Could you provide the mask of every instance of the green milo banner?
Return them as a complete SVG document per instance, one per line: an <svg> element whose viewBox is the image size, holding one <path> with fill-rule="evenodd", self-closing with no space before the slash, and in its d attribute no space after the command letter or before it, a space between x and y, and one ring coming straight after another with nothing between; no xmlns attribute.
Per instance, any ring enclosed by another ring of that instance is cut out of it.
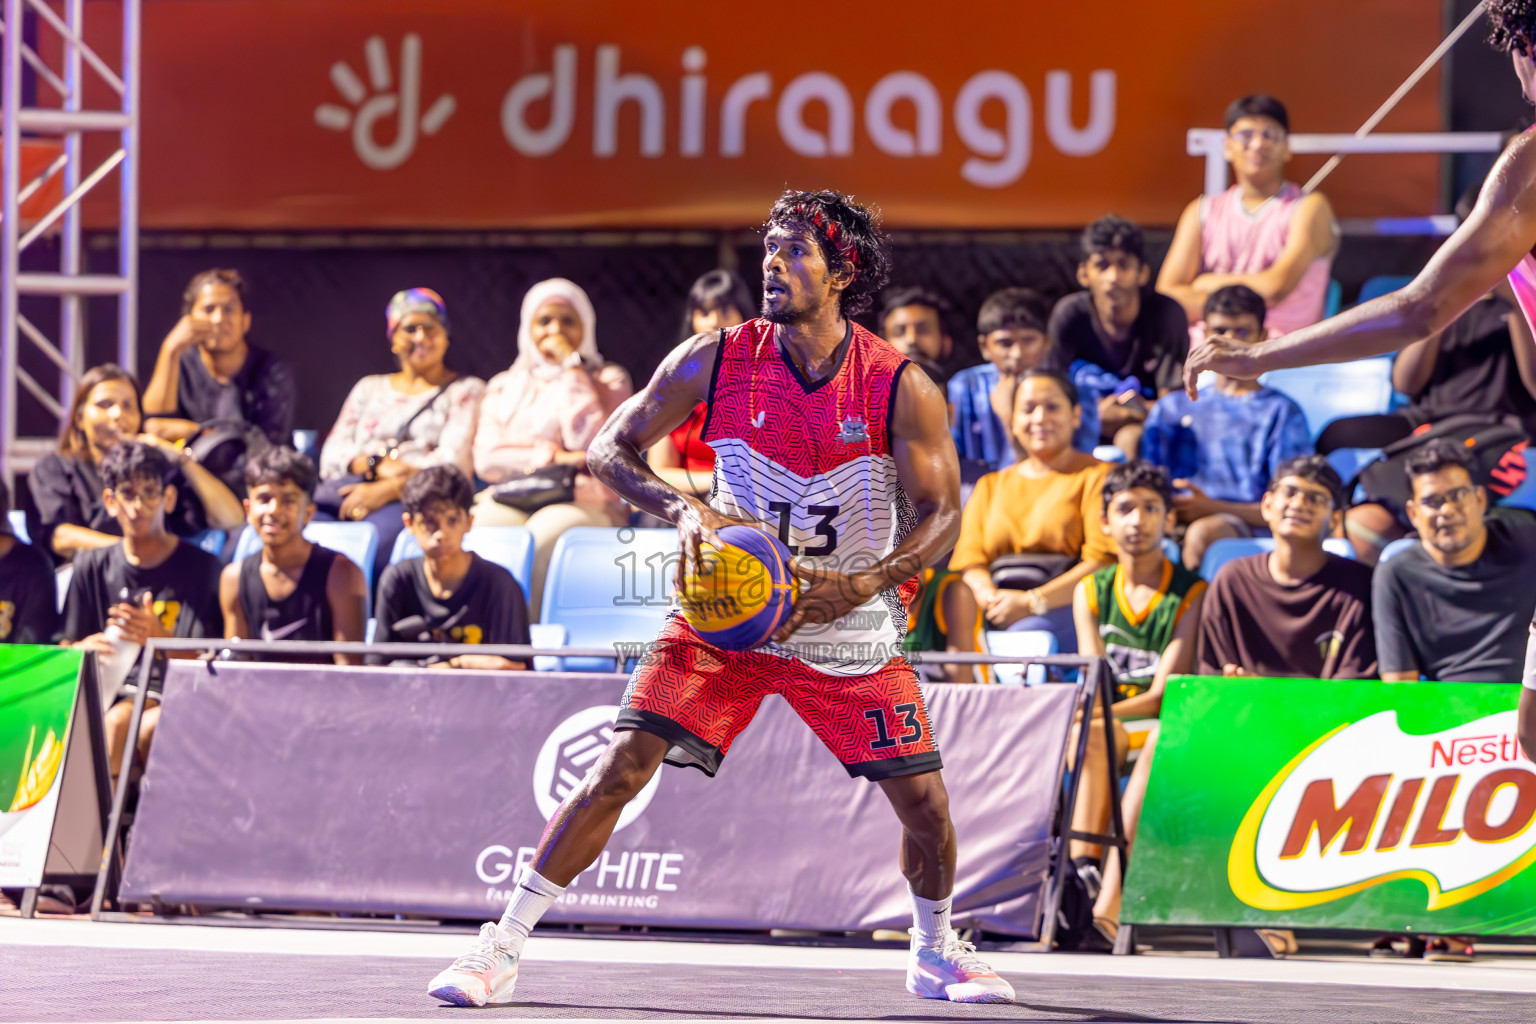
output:
<svg viewBox="0 0 1536 1024"><path fill-rule="evenodd" d="M1523 757L1517 741L1518 685L1177 677L1169 681L1149 786L1128 873L1122 918L1132 923L1320 927L1451 934L1536 935L1536 766Z"/></svg>
<svg viewBox="0 0 1536 1024"><path fill-rule="evenodd" d="M24 887L40 885L49 849L82 656L78 650L28 645L0 645L0 887Z"/></svg>

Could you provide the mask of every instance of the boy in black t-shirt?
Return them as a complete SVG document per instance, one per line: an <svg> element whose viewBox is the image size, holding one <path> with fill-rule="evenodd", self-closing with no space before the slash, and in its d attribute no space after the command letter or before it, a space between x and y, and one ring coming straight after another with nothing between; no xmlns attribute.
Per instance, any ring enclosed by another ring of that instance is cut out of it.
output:
<svg viewBox="0 0 1536 1024"><path fill-rule="evenodd" d="M9 525L10 495L4 481L0 479L0 643L27 644L52 644L58 631L58 617L54 574L51 561L41 549L23 542L13 534Z"/></svg>
<svg viewBox="0 0 1536 1024"><path fill-rule="evenodd" d="M272 447L246 462L244 473L248 494L243 503L251 529L259 535L264 545L261 552L225 567L220 578L220 599L225 636L269 641L361 641L364 636L366 584L362 571L343 555L307 541L301 532L314 515L313 497L318 477L313 463L291 447ZM271 661L359 664L362 659L354 655L296 655L270 654L253 657Z"/></svg>
<svg viewBox="0 0 1536 1024"><path fill-rule="evenodd" d="M406 483L402 497L405 527L414 533L425 555L387 567L380 582L375 642L425 642L483 644L529 644L528 616L523 591L507 570L463 549L463 537L471 525L472 488L464 473L452 466L436 466L421 470ZM525 664L494 655L461 655L434 662L434 668L521 669Z"/></svg>
<svg viewBox="0 0 1536 1024"><path fill-rule="evenodd" d="M1126 388L1097 398L1103 440L1135 456L1150 402L1182 386L1182 366L1188 350L1188 326L1184 311L1177 301L1148 288L1152 268L1146 259L1143 233L1137 225L1120 217L1106 216L1087 226L1081 238L1082 258L1077 269L1077 281L1086 290L1067 295L1056 303L1047 326L1051 344L1064 364L1080 359L1122 378L1133 378L1140 389Z"/></svg>
<svg viewBox="0 0 1536 1024"><path fill-rule="evenodd" d="M217 591L220 566L216 558L166 531L165 517L177 499L169 458L157 447L141 442L125 442L110 449L100 464L104 505L120 526L124 540L118 544L77 553L65 606L64 640L100 654L112 655L114 642L104 631L114 625L124 639L141 645L150 637L220 637ZM131 702L121 699L107 709L105 719L108 753L113 775L117 776L131 711ZM142 721L138 747L141 755L147 752L158 717L158 701L150 699ZM158 693L159 678L151 679L151 693ZM179 652L168 657L195 657L194 652ZM129 676L128 685L136 684L137 674Z"/></svg>

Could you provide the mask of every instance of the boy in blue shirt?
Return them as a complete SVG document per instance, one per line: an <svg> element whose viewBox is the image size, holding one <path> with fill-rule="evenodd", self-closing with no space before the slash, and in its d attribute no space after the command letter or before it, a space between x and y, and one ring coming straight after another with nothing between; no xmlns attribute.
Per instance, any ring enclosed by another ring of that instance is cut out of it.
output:
<svg viewBox="0 0 1536 1024"><path fill-rule="evenodd" d="M996 291L984 301L977 319L978 345L986 363L961 370L948 379L947 392L952 415L952 435L961 459L974 465L966 480L1013 464L1018 459L1008 427L1020 374L1029 369L1044 368L1060 372L1065 357L1053 350L1047 331L1048 304L1041 295L1029 288L1011 287ZM1097 403L1083 402L1082 421L1073 438L1073 447L1090 453L1098 442L1100 427Z"/></svg>
<svg viewBox="0 0 1536 1024"><path fill-rule="evenodd" d="M1314 452L1304 413L1293 400L1256 382L1218 375L1214 384L1202 389L1198 403L1179 390L1160 398L1146 420L1140 457L1169 471L1176 492L1173 501L1179 522L1186 525L1182 557L1187 568L1198 571L1205 549L1218 538L1255 536L1265 531L1259 503L1278 466L1297 456ZM1264 339L1265 301L1246 285L1229 285L1212 293L1204 308L1208 336L1244 344L1256 344Z"/></svg>

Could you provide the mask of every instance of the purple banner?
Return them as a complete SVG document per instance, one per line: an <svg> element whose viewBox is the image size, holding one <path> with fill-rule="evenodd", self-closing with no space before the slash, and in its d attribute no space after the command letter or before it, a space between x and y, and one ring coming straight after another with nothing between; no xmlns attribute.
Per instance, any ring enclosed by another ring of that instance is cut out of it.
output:
<svg viewBox="0 0 1536 1024"><path fill-rule="evenodd" d="M606 745L625 681L619 676L542 673L483 673L178 661L167 670L163 708L130 841L121 890L123 900L277 909L384 912L494 918L550 815ZM769 697L711 781L696 770L666 766L624 813L608 849L547 915L546 921L854 931L910 924L910 904L896 863L900 828L878 785L851 778L781 698ZM937 684L924 687L960 841L955 921L1021 937L1034 936L1074 689L1064 684L1031 688Z"/></svg>

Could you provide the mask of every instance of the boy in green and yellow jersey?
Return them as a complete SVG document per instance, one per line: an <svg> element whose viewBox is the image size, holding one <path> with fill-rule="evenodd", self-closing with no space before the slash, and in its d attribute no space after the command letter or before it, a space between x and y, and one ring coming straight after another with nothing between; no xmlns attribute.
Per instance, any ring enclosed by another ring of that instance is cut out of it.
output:
<svg viewBox="0 0 1536 1024"><path fill-rule="evenodd" d="M1157 717L1167 676L1191 671L1195 659L1200 607L1207 584L1195 573L1166 557L1161 542L1174 521L1169 480L1159 467L1133 459L1110 470L1103 487L1103 526L1117 553L1117 563L1083 578L1074 595L1074 620L1081 654L1107 657L1116 678L1116 691L1111 712L1117 720ZM1108 825L1114 793L1101 769L1084 772L1074 816L1074 827L1101 834ZM1094 924L1110 940L1116 931L1120 905L1121 871L1118 856L1110 854L1095 901ZM1133 840L1156 740L1156 725L1149 732L1121 804L1128 837ZM1074 842L1072 855L1085 879L1091 879L1097 866L1098 848ZM1088 767L1095 769L1104 757L1101 723L1091 728ZM1116 721L1117 740L1126 734ZM1116 758L1121 761L1126 747L1122 744Z"/></svg>

